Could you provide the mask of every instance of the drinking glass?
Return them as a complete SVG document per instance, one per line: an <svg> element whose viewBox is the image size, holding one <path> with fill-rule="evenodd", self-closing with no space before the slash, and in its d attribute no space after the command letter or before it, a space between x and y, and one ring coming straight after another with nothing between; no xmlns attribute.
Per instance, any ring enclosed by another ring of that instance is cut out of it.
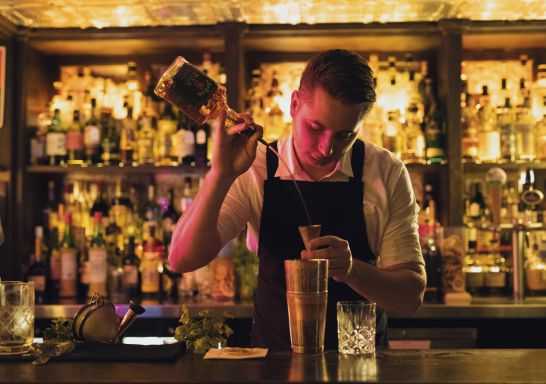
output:
<svg viewBox="0 0 546 384"><path fill-rule="evenodd" d="M371 355L375 353L376 317L376 303L365 301L339 301L337 305L338 339L338 351L344 354L363 355Z"/></svg>
<svg viewBox="0 0 546 384"><path fill-rule="evenodd" d="M33 341L34 333L34 306L35 294L33 282L8 281L0 281L0 354L20 354L28 352Z"/></svg>

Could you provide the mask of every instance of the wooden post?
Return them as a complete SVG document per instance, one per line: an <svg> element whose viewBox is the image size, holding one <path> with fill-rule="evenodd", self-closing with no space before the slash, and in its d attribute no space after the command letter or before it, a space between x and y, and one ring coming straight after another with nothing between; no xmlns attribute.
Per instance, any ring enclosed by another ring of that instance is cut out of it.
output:
<svg viewBox="0 0 546 384"><path fill-rule="evenodd" d="M228 105L237 112L243 111L244 105L245 75L245 62L243 41L243 37L247 27L245 23L236 22L220 23L219 26L224 31L224 64L227 77L227 93Z"/></svg>

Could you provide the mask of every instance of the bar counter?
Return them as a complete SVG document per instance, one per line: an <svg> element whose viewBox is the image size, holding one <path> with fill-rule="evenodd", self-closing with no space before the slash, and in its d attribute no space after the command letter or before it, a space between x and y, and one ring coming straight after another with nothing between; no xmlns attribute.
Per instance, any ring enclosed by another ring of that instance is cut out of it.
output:
<svg viewBox="0 0 546 384"><path fill-rule="evenodd" d="M187 353L172 363L60 362L50 361L46 366L34 366L27 362L0 362L0 383L112 383L116 382L137 383L206 383L219 382L223 383L238 382L275 383L328 382L449 383L529 383L546 381L546 349L459 349L455 350L389 350L378 352L374 358L343 356L332 350L318 355L300 355L287 352L272 352L265 359L247 360L203 360L201 356Z"/></svg>

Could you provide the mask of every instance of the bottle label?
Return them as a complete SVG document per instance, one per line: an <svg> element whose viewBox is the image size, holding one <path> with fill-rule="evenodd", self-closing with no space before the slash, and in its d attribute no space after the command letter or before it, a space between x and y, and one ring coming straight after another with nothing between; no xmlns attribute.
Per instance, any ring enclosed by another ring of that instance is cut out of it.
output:
<svg viewBox="0 0 546 384"><path fill-rule="evenodd" d="M66 137L63 133L49 132L46 137L46 154L49 156L62 156L66 155Z"/></svg>
<svg viewBox="0 0 546 384"><path fill-rule="evenodd" d="M206 143L207 138L206 131L203 129L199 129L196 134L196 142L198 145L202 145Z"/></svg>
<svg viewBox="0 0 546 384"><path fill-rule="evenodd" d="M127 288L129 288L136 287L138 283L138 273L137 266L135 265L124 265L123 268L123 285Z"/></svg>
<svg viewBox="0 0 546 384"><path fill-rule="evenodd" d="M173 76L173 85L168 91L168 99L180 108L182 105L184 110L190 113L200 110L200 106L208 104L207 103L218 88L218 84L190 63L184 63L178 72Z"/></svg>
<svg viewBox="0 0 546 384"><path fill-rule="evenodd" d="M89 268L88 272L89 276L89 283L105 283L107 278L107 253L105 249L101 248L89 248Z"/></svg>
<svg viewBox="0 0 546 384"><path fill-rule="evenodd" d="M99 145L100 143L100 132L99 127L92 125L87 125L84 130L84 143L85 147L95 147Z"/></svg>
<svg viewBox="0 0 546 384"><path fill-rule="evenodd" d="M44 275L30 275L27 280L34 282L34 287L36 292L41 292L45 291L46 285L46 279Z"/></svg>
<svg viewBox="0 0 546 384"><path fill-rule="evenodd" d="M81 132L79 131L70 131L67 133L66 144L66 148L69 150L82 150L83 148L83 136Z"/></svg>
<svg viewBox="0 0 546 384"><path fill-rule="evenodd" d="M61 280L76 280L77 276L77 268L76 253L74 249L67 248L69 249L62 249L60 254L61 264Z"/></svg>
<svg viewBox="0 0 546 384"><path fill-rule="evenodd" d="M181 158L195 154L194 153L195 147L195 136L193 132L185 129L182 129L177 132L177 147L175 148L177 157Z"/></svg>
<svg viewBox="0 0 546 384"><path fill-rule="evenodd" d="M477 203L474 202L470 204L469 209L469 216L472 217L479 217L480 215L480 205Z"/></svg>
<svg viewBox="0 0 546 384"><path fill-rule="evenodd" d="M157 253L153 252L143 252L141 264L141 277L142 281L141 290L144 293L158 293L160 289L160 285L159 260Z"/></svg>
<svg viewBox="0 0 546 384"><path fill-rule="evenodd" d="M53 281L59 281L61 276L61 258L58 250L54 249L53 249L51 253L50 260L50 279Z"/></svg>
<svg viewBox="0 0 546 384"><path fill-rule="evenodd" d="M32 164L36 164L40 159L44 158L45 154L45 143L43 139L39 138L34 138L32 139L31 140L31 162Z"/></svg>

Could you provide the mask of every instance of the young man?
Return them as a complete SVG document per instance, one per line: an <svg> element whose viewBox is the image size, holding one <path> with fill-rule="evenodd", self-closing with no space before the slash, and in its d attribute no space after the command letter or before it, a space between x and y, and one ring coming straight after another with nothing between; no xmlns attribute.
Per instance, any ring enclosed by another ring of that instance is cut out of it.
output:
<svg viewBox="0 0 546 384"><path fill-rule="evenodd" d="M415 312L422 303L426 277L417 234L417 207L407 171L402 162L388 151L356 139L358 128L375 101L372 71L363 59L355 53L343 50L330 50L314 56L309 62L302 76L299 89L292 94L291 105L293 128L289 136L274 144L289 169L270 151L257 143L263 129L256 125L256 132L248 138L239 134L253 123L248 116L243 116L244 122L227 129L223 128L224 116L217 132L211 168L201 189L188 212L178 222L171 244L170 263L179 273L194 270L210 262L225 243L237 235L248 224L247 246L259 254L260 263L252 335L252 345L280 349L291 349L285 291L284 260L302 257L328 259L330 276L325 341L325 349L337 347L336 301L368 299L387 311L408 314ZM322 224L321 237L310 242L310 251L305 251L297 227L309 223L290 176L291 171L297 179L314 224ZM384 333L386 322L380 309L377 333L380 346L385 344Z"/></svg>

